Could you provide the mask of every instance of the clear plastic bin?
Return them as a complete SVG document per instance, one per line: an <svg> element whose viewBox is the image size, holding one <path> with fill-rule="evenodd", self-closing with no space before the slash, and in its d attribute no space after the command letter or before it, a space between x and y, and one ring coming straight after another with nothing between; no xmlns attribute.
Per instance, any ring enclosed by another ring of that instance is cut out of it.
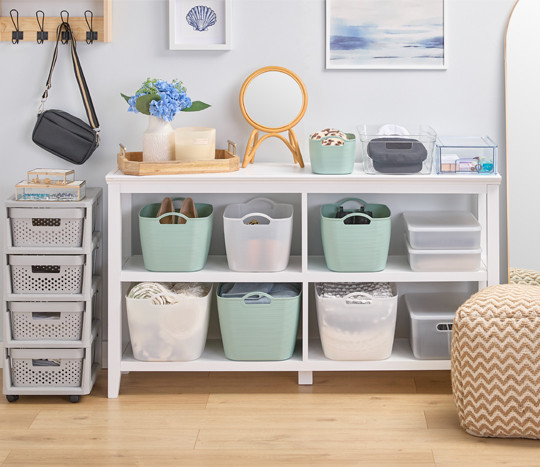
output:
<svg viewBox="0 0 540 467"><path fill-rule="evenodd" d="M453 321L456 310L469 298L470 294L466 293L450 293L430 293L404 294L404 301L409 317L410 328L409 339L414 356L418 359L450 359L450 350Z"/></svg>
<svg viewBox="0 0 540 467"><path fill-rule="evenodd" d="M422 272L439 272L462 271L478 271L482 267L481 256L481 249L443 250L413 249L405 238L407 246L409 263L413 271Z"/></svg>
<svg viewBox="0 0 540 467"><path fill-rule="evenodd" d="M205 347L209 320L211 296L211 288L205 297L183 297L179 303L161 305L153 304L151 299L139 299L126 297L127 316L132 349L135 359L143 361L189 361L198 359L202 354Z"/></svg>
<svg viewBox="0 0 540 467"><path fill-rule="evenodd" d="M407 239L411 247L415 249L476 249L480 248L481 238L481 226L472 213L468 212L446 211L413 211L403 213L403 218L405 223Z"/></svg>
<svg viewBox="0 0 540 467"><path fill-rule="evenodd" d="M246 203L227 205L223 217L226 252L229 268L234 271L253 272L275 272L285 270L289 262L292 237L293 206L289 204L277 204L267 198L256 198Z"/></svg>
<svg viewBox="0 0 540 467"><path fill-rule="evenodd" d="M488 136L439 136L437 139L437 161L436 166L438 174L470 174L474 175L479 174L493 174L497 173L497 144L492 141Z"/></svg>
<svg viewBox="0 0 540 467"><path fill-rule="evenodd" d="M397 311L397 298L396 285L392 284L394 297L376 297L360 292L353 292L342 298L321 296L320 284L315 284L315 289L317 316L322 347L325 357L332 360L364 361L369 360L383 360L390 357L393 345Z"/></svg>
<svg viewBox="0 0 540 467"><path fill-rule="evenodd" d="M432 155L436 140L436 133L430 126L416 125L410 126L375 124L363 124L358 127L362 150L362 156L365 173L370 174L382 173L387 174L430 174L432 169Z"/></svg>

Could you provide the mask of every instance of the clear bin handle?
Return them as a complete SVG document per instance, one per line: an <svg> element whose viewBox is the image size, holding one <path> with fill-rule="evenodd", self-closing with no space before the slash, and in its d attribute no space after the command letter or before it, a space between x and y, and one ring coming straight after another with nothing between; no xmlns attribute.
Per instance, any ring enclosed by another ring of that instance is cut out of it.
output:
<svg viewBox="0 0 540 467"><path fill-rule="evenodd" d="M271 300L272 302L273 298L271 295L270 295L264 292L259 292L253 291L255 292L250 292L246 294L242 297L243 302L245 305L249 305L250 304L245 302L246 299L252 296L263 296ZM260 305L262 304L257 304Z"/></svg>
<svg viewBox="0 0 540 467"><path fill-rule="evenodd" d="M255 213L251 213L247 214L240 219L243 222L241 223L245 223L245 219L256 216L265 218L266 219L271 223L273 220L271 217L266 214L258 212L253 212Z"/></svg>
<svg viewBox="0 0 540 467"><path fill-rule="evenodd" d="M346 304L353 304L348 301L358 298L366 300L368 305L372 303L373 297L373 296L367 293L363 292L352 292L348 294L344 297L344 299Z"/></svg>
<svg viewBox="0 0 540 467"><path fill-rule="evenodd" d="M278 204L276 203L270 199L262 197L258 197L260 198L256 198L252 199L246 203L244 204L247 206L249 206L251 204L262 201L268 203L271 207L272 209Z"/></svg>

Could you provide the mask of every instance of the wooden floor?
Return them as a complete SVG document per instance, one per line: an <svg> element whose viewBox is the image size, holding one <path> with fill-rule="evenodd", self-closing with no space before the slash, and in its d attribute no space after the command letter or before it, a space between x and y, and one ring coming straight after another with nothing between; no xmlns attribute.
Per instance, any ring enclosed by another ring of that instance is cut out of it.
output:
<svg viewBox="0 0 540 467"><path fill-rule="evenodd" d="M314 373L314 386L297 386L296 373L133 373L123 376L119 399L106 399L106 372L100 376L91 396L84 396L79 404L72 404L63 396L22 396L16 403L0 402L0 461L3 466L63 465L128 466L268 465L427 466L540 466L540 441L483 439L467 435L459 426L450 390L449 372L331 373Z"/></svg>

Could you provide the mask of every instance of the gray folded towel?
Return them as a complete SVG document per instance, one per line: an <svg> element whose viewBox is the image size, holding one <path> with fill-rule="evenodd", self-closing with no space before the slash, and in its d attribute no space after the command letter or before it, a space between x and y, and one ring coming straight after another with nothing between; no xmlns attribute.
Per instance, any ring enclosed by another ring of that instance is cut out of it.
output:
<svg viewBox="0 0 540 467"><path fill-rule="evenodd" d="M220 296L224 298L242 298L249 293L255 293L245 299L245 303L250 304L266 304L271 303L271 299L259 293L265 293L272 296L274 298L287 298L296 297L299 293L300 289L297 284L285 283L279 283L275 284L271 283L226 283L221 286Z"/></svg>

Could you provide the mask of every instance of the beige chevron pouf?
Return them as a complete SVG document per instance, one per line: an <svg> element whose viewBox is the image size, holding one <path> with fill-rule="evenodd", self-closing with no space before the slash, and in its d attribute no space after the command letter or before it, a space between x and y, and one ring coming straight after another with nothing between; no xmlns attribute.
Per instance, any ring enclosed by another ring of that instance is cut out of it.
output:
<svg viewBox="0 0 540 467"><path fill-rule="evenodd" d="M486 437L525 438L540 439L540 287L522 284L506 284L486 288L471 297L456 312L452 333L451 358L452 388L460 422L463 428L472 435Z"/></svg>

